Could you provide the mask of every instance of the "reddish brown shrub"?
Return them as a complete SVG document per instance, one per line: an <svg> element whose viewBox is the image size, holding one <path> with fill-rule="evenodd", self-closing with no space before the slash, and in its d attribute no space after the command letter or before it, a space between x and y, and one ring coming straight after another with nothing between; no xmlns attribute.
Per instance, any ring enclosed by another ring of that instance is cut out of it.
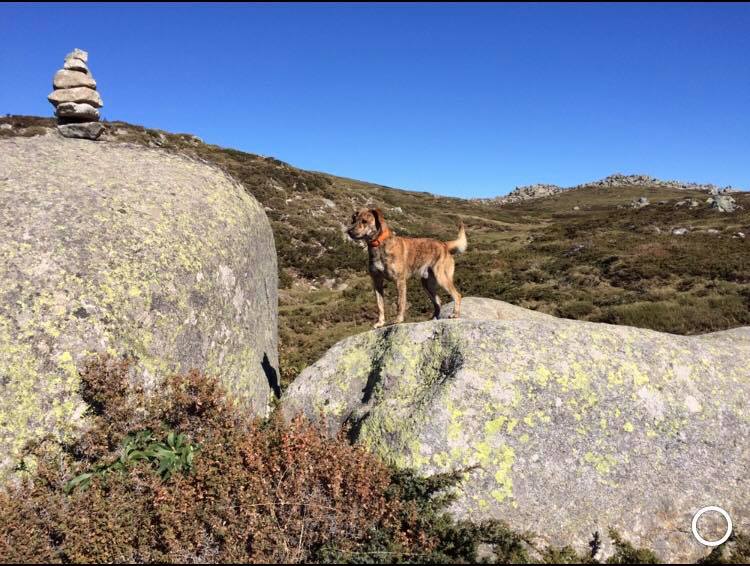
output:
<svg viewBox="0 0 750 566"><path fill-rule="evenodd" d="M276 417L269 422L247 419L225 396L220 384L195 372L169 378L160 393L149 396L128 382L128 363L101 357L88 363L82 372L82 396L91 404L93 427L79 442L66 448L64 463L43 461L38 475L21 486L0 495L0 560L13 562L297 562L314 560L323 550L334 548L341 555L365 546L371 531L392 528L401 504L385 495L392 479L389 470L371 455L342 438L332 439L302 418L288 424ZM199 449L190 473L177 473L164 482L148 462L135 462L122 472L114 471L92 479L88 489L75 489L67 496L62 489L66 481L98 464L117 461L122 441L129 432L150 429L157 438L175 430L186 435Z"/></svg>

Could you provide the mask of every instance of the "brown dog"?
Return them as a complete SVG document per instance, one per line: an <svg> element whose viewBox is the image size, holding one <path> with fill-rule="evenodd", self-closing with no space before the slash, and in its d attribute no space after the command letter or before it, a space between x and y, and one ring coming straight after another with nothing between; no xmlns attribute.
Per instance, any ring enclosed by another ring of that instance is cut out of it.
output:
<svg viewBox="0 0 750 566"><path fill-rule="evenodd" d="M398 293L398 315L395 323L403 323L406 307L407 278L414 275L419 275L423 286L433 304L435 320L439 317L441 305L437 290L438 284L451 295L455 303L453 318L460 317L461 295L456 289L453 283L454 265L453 252L461 253L466 250L467 242L463 223L461 223L457 240L443 242L426 238L408 238L395 236L387 225L380 209L368 209L362 208L352 215L352 224L347 232L352 239L367 241L369 256L369 271L372 278L377 301L379 316L375 328L382 327L385 323L384 300L383 294L385 279L395 281Z"/></svg>

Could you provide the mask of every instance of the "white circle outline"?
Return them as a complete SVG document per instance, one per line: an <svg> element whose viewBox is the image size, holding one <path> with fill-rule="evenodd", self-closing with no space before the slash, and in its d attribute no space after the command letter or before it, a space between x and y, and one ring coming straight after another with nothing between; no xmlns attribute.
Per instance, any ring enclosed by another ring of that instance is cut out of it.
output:
<svg viewBox="0 0 750 566"><path fill-rule="evenodd" d="M709 506L701 509L695 514L692 520L692 531L695 538L702 544L709 547L716 547L726 542L731 535L732 531L732 522L728 513L722 508L715 506ZM725 519L727 523L727 529L725 535L717 541L710 542L702 538L697 529L697 522L701 515L709 511L715 511L721 514Z"/></svg>

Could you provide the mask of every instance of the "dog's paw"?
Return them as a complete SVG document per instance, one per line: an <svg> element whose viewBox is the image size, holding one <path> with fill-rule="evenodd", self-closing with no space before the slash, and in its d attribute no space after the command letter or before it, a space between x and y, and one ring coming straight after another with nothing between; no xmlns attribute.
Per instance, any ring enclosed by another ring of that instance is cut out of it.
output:
<svg viewBox="0 0 750 566"><path fill-rule="evenodd" d="M453 313L448 317L451 319L456 319L460 318L460 314Z"/></svg>
<svg viewBox="0 0 750 566"><path fill-rule="evenodd" d="M385 322L383 321L379 321L373 325L373 328L376 329L383 327L385 324Z"/></svg>

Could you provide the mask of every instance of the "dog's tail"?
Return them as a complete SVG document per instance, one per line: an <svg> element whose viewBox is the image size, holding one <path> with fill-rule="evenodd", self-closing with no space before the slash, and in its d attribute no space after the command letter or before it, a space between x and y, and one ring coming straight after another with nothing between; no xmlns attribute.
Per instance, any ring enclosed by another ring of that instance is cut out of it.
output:
<svg viewBox="0 0 750 566"><path fill-rule="evenodd" d="M459 228L458 236L456 240L445 242L446 245L449 252L454 253L462 253L466 251L467 247L467 241L464 223L462 221Z"/></svg>

